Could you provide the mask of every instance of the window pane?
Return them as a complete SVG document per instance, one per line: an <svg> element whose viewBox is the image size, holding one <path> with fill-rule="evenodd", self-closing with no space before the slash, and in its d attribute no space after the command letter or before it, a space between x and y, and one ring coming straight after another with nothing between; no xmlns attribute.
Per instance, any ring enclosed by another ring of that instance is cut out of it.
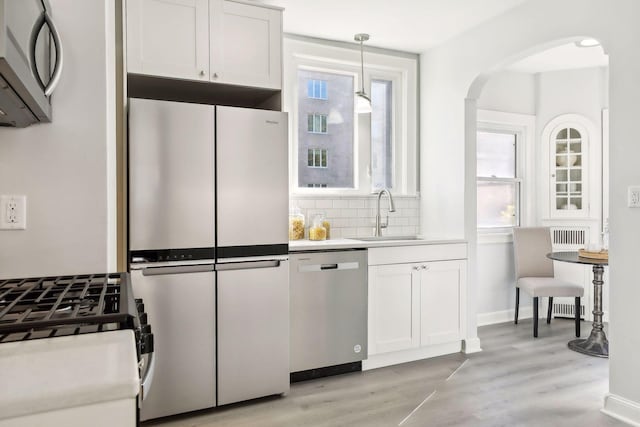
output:
<svg viewBox="0 0 640 427"><path fill-rule="evenodd" d="M354 77L349 75L299 69L298 74L298 128L297 132L298 156L298 187L307 187L311 184L317 184L329 188L354 188ZM310 80L319 81L314 94L327 99L320 101L307 96L308 84ZM308 154L308 149L317 149L317 156ZM331 129L328 128L328 118L331 113ZM304 116L310 117L305 124ZM315 167L308 167L310 162ZM327 158L330 151L331 159Z"/></svg>
<svg viewBox="0 0 640 427"><path fill-rule="evenodd" d="M313 80L308 80L307 83L307 95L309 98L313 98L314 82Z"/></svg>
<svg viewBox="0 0 640 427"><path fill-rule="evenodd" d="M517 183L487 182L478 182L477 189L477 204L478 228L512 227L517 225L517 211L516 207L517 193Z"/></svg>
<svg viewBox="0 0 640 427"><path fill-rule="evenodd" d="M477 176L482 177L489 177L512 178L516 177L516 134L488 132L478 132L477 137Z"/></svg>
<svg viewBox="0 0 640 427"><path fill-rule="evenodd" d="M393 156L392 137L393 133L392 124L392 82L387 80L372 80L371 85L371 99L372 103L371 126L371 167L372 183L373 189L392 188L393 166Z"/></svg>

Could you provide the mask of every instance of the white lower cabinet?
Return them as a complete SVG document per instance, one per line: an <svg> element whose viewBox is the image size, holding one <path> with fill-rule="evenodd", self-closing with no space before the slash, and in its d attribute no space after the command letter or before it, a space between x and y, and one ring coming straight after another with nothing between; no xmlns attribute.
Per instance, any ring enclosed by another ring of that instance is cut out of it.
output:
<svg viewBox="0 0 640 427"><path fill-rule="evenodd" d="M370 258L379 265L369 265L368 272L369 293L368 332L369 359L362 366L367 369L460 351L460 343L464 339L465 325L466 289L467 263L466 259L466 244L459 244L458 248L447 247L443 253L452 252L448 255L462 258L440 260L434 248L424 249L416 247L414 252L407 248L396 248L406 252L402 257L412 262L402 263L382 264L385 260L384 253L375 253ZM395 248L369 249L369 251L388 251ZM397 262L397 258L387 258Z"/></svg>
<svg viewBox="0 0 640 427"><path fill-rule="evenodd" d="M369 355L379 353L417 348L420 344L420 285L417 272L414 265L408 264L371 266L368 273L369 281L369 336L368 340L369 350Z"/></svg>
<svg viewBox="0 0 640 427"><path fill-rule="evenodd" d="M432 262L423 264L419 267L420 295L420 342L422 346L462 340L461 301L462 287L466 282L466 261L454 260L450 261Z"/></svg>

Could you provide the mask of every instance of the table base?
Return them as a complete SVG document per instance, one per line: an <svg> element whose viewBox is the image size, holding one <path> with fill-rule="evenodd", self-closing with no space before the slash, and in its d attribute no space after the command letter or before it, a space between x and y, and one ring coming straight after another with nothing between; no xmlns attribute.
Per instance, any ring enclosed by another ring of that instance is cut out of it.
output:
<svg viewBox="0 0 640 427"><path fill-rule="evenodd" d="M569 342L568 345L569 349L592 356L608 358L609 354L609 349L608 340L603 330L593 330L587 339L576 339Z"/></svg>

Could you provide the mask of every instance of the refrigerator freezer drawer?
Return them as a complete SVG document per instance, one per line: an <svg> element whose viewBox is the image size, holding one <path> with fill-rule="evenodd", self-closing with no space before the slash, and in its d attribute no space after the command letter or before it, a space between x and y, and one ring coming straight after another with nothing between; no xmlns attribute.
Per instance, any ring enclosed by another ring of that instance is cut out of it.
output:
<svg viewBox="0 0 640 427"><path fill-rule="evenodd" d="M155 357L156 361L153 384L142 404L141 419L146 420L216 406L215 371L216 354L215 349L215 279L214 265L204 265L168 266L132 270L131 274L134 296L144 299L145 308L154 334Z"/></svg>
<svg viewBox="0 0 640 427"><path fill-rule="evenodd" d="M216 265L218 280L218 406L264 396L284 393L289 390L289 288L288 280L289 262L285 260L277 260L270 267L258 260L257 268L241 268L241 263L235 263L232 269L226 269L224 264Z"/></svg>

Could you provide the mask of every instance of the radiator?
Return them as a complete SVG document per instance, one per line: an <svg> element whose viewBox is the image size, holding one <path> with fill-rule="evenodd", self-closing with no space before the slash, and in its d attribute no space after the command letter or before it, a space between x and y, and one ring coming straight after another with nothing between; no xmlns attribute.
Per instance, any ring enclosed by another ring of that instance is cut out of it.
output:
<svg viewBox="0 0 640 427"><path fill-rule="evenodd" d="M589 236L589 227L574 227L552 226L551 229L553 251L575 251L586 246ZM560 318L575 318L575 305L574 298L568 297L556 297L553 304L552 313L553 317ZM584 282L584 275L582 274L578 277L559 277L585 286L585 293L581 301L580 317L584 319L590 318L590 312L588 309L588 304L590 292L588 284ZM556 271L560 266L556 262Z"/></svg>

